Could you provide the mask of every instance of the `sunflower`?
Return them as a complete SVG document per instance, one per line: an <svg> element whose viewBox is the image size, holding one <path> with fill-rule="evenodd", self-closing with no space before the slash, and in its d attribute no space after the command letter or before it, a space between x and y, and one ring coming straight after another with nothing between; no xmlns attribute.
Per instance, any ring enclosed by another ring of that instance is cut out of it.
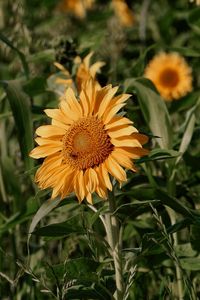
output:
<svg viewBox="0 0 200 300"><path fill-rule="evenodd" d="M134 23L134 15L133 13L128 6L125 0L112 0L112 2L115 13L119 19L120 23L124 26L127 27L131 27Z"/></svg>
<svg viewBox="0 0 200 300"><path fill-rule="evenodd" d="M73 82L73 79L72 81L71 76L69 72L64 66L57 62L54 62L55 67L56 67L60 70L61 74L61 76L56 77L55 83L63 85L66 87L68 86L72 86Z"/></svg>
<svg viewBox="0 0 200 300"><path fill-rule="evenodd" d="M177 53L166 53L162 52L155 56L150 62L146 68L144 75L153 82L163 98L168 101L175 100L180 98L184 96L192 90L192 80L191 69L186 62L184 58Z"/></svg>
<svg viewBox="0 0 200 300"><path fill-rule="evenodd" d="M123 94L115 96L118 88L110 85L97 89L94 80L90 79L85 85L79 96L79 101L76 97L72 89L68 88L61 101L58 109L46 109L44 113L52 119L51 125L46 125L39 127L36 131L38 136L36 139L38 146L31 151L30 156L36 159L45 158L41 167L37 170L35 179L41 189L53 188L52 197L53 198L59 195L62 199L74 191L80 203L85 197L89 203L92 203L92 193L96 192L103 199L107 199L107 189L112 190L111 175L121 184L127 180L126 173L123 167L133 171L137 171L131 159L136 159L148 153L149 152L141 147L148 140L146 136L138 133L137 129L132 126L132 122L127 118L119 115L116 113L125 105L125 101L131 96L128 94Z"/></svg>
<svg viewBox="0 0 200 300"><path fill-rule="evenodd" d="M69 12L73 13L76 17L80 18L84 18L86 15L86 10L91 8L93 4L94 0L62 0L58 7L59 10L63 12Z"/></svg>
<svg viewBox="0 0 200 300"><path fill-rule="evenodd" d="M91 65L90 62L93 52L90 52L82 61L79 66L76 75L76 79L79 92L80 90L81 92L82 84L92 77L94 80L96 77L96 73L98 73L101 67L105 65L105 63L101 61L97 61L97 62ZM101 88L100 87L100 85L96 80L97 87Z"/></svg>
<svg viewBox="0 0 200 300"><path fill-rule="evenodd" d="M190 2L196 2L196 6L197 4L199 7L200 3L200 0L190 0Z"/></svg>
<svg viewBox="0 0 200 300"><path fill-rule="evenodd" d="M97 88L100 88L100 85L96 79L96 75L100 70L101 67L105 65L105 63L101 61L98 61L93 64L90 63L91 58L94 52L90 52L87 56L83 58L83 61L78 55L74 60L75 65L77 65L76 80L78 91L81 91L82 86L86 81L92 77L95 80ZM54 64L61 72L61 77L57 77L56 79L56 83L64 85L66 87L72 86L73 82L73 81L69 72L66 68L56 61Z"/></svg>

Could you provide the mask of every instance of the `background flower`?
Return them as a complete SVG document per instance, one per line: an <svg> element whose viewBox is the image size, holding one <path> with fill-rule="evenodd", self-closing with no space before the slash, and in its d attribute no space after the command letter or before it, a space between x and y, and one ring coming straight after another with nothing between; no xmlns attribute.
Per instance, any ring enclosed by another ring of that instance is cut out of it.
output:
<svg viewBox="0 0 200 300"><path fill-rule="evenodd" d="M144 75L153 82L156 87L164 99L169 101L172 100L176 100L184 96L192 90L192 74L191 76L192 71L186 62L184 58L177 53L166 53L162 52L154 57L149 63L145 70Z"/></svg>

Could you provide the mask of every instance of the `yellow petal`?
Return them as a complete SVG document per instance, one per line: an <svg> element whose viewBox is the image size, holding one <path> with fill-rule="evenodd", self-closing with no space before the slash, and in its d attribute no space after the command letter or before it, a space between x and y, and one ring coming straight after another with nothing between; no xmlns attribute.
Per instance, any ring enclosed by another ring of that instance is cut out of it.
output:
<svg viewBox="0 0 200 300"><path fill-rule="evenodd" d="M55 136L63 136L66 132L66 130L53 125L44 125L37 128L36 133L37 135L48 138L48 137Z"/></svg>
<svg viewBox="0 0 200 300"><path fill-rule="evenodd" d="M145 134L137 133L136 132L132 134L132 137L138 140L140 143L142 145L147 143L149 139L148 136L144 135Z"/></svg>
<svg viewBox="0 0 200 300"><path fill-rule="evenodd" d="M96 92L97 92L96 88L96 84L95 80L91 77L86 83L85 88L85 96L87 97L89 104L89 115L92 115L93 114L96 98Z"/></svg>
<svg viewBox="0 0 200 300"><path fill-rule="evenodd" d="M106 167L109 173L120 182L126 181L127 180L125 171L123 169L110 155L107 160L105 162Z"/></svg>
<svg viewBox="0 0 200 300"><path fill-rule="evenodd" d="M123 94L119 95L113 98L112 103L110 104L114 105L122 103L128 100L132 95L130 94Z"/></svg>
<svg viewBox="0 0 200 300"><path fill-rule="evenodd" d="M98 113L97 114L100 119L107 111L107 107L109 106L110 102L117 91L118 89L118 87L113 87L115 88L111 88L106 94L102 100L98 110Z"/></svg>
<svg viewBox="0 0 200 300"><path fill-rule="evenodd" d="M53 187L52 199L53 198L54 198L60 194L62 194L63 188L69 185L69 177L71 173L69 173L69 168L65 168L64 166L63 170L60 171L59 176L57 176L57 181L56 179Z"/></svg>
<svg viewBox="0 0 200 300"><path fill-rule="evenodd" d="M39 137L38 136L35 140L37 144L41 146L42 145L57 146L55 145L59 146L62 146L62 140L61 142L60 138L54 139L50 139Z"/></svg>
<svg viewBox="0 0 200 300"><path fill-rule="evenodd" d="M34 158L37 159L51 155L57 152L62 150L62 145L41 145L43 146L39 146L35 148L31 151L29 155Z"/></svg>
<svg viewBox="0 0 200 300"><path fill-rule="evenodd" d="M149 150L139 147L123 147L121 148L116 148L121 150L120 151L124 152L127 156L133 159L137 159L143 156L145 156L149 154Z"/></svg>
<svg viewBox="0 0 200 300"><path fill-rule="evenodd" d="M67 125L60 122L54 119L53 118L51 124L58 127L65 129L67 131L69 129L70 125Z"/></svg>
<svg viewBox="0 0 200 300"><path fill-rule="evenodd" d="M66 100L61 100L60 104L60 108L65 116L65 117L69 123L70 124L72 124L80 118L79 114L78 114L73 110L70 108Z"/></svg>
<svg viewBox="0 0 200 300"><path fill-rule="evenodd" d="M113 86L109 84L109 85L106 86L98 90L97 90L95 103L94 108L94 113L97 114L98 112L98 110L102 100L107 93L112 87Z"/></svg>
<svg viewBox="0 0 200 300"><path fill-rule="evenodd" d="M120 150L115 149L111 154L111 157L115 159L119 164L127 169L129 169L133 171L136 171L136 169L133 164L133 163L130 159L130 158L126 156L126 155L119 151Z"/></svg>
<svg viewBox="0 0 200 300"><path fill-rule="evenodd" d="M103 180L106 187L111 191L112 191L112 186L108 172L108 171L104 163L102 163L101 165L100 163L99 169L100 175Z"/></svg>
<svg viewBox="0 0 200 300"><path fill-rule="evenodd" d="M91 73L92 77L95 77L96 73L100 70L101 67L105 65L105 63L100 61L95 63L91 66L90 65L89 71L90 69L90 75Z"/></svg>
<svg viewBox="0 0 200 300"><path fill-rule="evenodd" d="M37 171L35 177L35 181L38 182L47 176L55 168L60 166L62 161L62 158L60 154L55 154L46 158L41 166Z"/></svg>
<svg viewBox="0 0 200 300"><path fill-rule="evenodd" d="M68 171L68 176L65 182L65 186L64 184L62 191L61 192L61 197L62 199L66 197L69 194L73 192L74 188L74 179L75 179L77 175L77 171L75 171L71 169L71 170Z"/></svg>
<svg viewBox="0 0 200 300"><path fill-rule="evenodd" d="M94 53L92 50L83 60L83 62L86 68L89 69L90 64L90 60L92 56Z"/></svg>
<svg viewBox="0 0 200 300"><path fill-rule="evenodd" d="M133 138L130 136L124 136L126 137L118 138L112 138L111 141L112 144L117 147L141 147L141 145L138 140Z"/></svg>
<svg viewBox="0 0 200 300"><path fill-rule="evenodd" d="M94 169L90 168L88 169L87 169L84 175L84 176L86 187L89 193L93 193L95 191L96 187L98 184L98 178L96 173Z"/></svg>
<svg viewBox="0 0 200 300"><path fill-rule="evenodd" d="M91 204L92 206L93 202L91 193L88 193L86 196L87 202Z"/></svg>
<svg viewBox="0 0 200 300"><path fill-rule="evenodd" d="M65 95L66 99L67 102L72 111L73 111L80 117L78 118L82 117L82 110L80 105L78 101L75 96L74 91L73 92L72 88L67 88Z"/></svg>
<svg viewBox="0 0 200 300"><path fill-rule="evenodd" d="M71 76L70 75L69 71L64 67L64 66L57 62L54 62L54 65L60 70L67 75Z"/></svg>
<svg viewBox="0 0 200 300"><path fill-rule="evenodd" d="M83 172L81 169L81 172L80 170L75 178L74 183L74 189L76 194L79 201L80 202L82 202L85 196L85 192L84 185L85 187Z"/></svg>
<svg viewBox="0 0 200 300"><path fill-rule="evenodd" d="M46 109L43 111L47 114L46 115L53 119L55 119L55 120L60 122L61 124L62 122L65 127L62 127L67 129L70 126L66 126L70 124L71 124L66 118L65 116L60 109Z"/></svg>
<svg viewBox="0 0 200 300"><path fill-rule="evenodd" d="M136 130L137 129L132 126L127 126L127 125L125 126L119 126L119 127L118 131L116 127L115 130L112 131L110 130L107 131L109 136L112 138L117 138L123 136L128 136L135 132Z"/></svg>
<svg viewBox="0 0 200 300"><path fill-rule="evenodd" d="M107 112L104 114L103 118L104 124L107 124L118 111L124 106L125 106L125 103L121 103L123 104L118 104L111 109Z"/></svg>
<svg viewBox="0 0 200 300"><path fill-rule="evenodd" d="M106 130L111 129L115 127L126 125L133 124L133 122L127 118L118 116L114 116L110 121L109 123L105 125L105 128Z"/></svg>
<svg viewBox="0 0 200 300"><path fill-rule="evenodd" d="M88 116L90 107L90 105L88 97L86 95L84 90L82 90L80 94L80 104L82 108L83 114L84 116Z"/></svg>

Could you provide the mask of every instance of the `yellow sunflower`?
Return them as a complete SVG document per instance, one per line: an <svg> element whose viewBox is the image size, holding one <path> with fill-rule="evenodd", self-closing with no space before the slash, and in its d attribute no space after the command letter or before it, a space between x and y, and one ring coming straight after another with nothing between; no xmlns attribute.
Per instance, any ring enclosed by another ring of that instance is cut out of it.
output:
<svg viewBox="0 0 200 300"><path fill-rule="evenodd" d="M125 0L112 0L112 2L115 13L119 19L120 23L124 26L127 27L131 27L134 23L135 20L133 12L130 9L127 4Z"/></svg>
<svg viewBox="0 0 200 300"><path fill-rule="evenodd" d="M200 3L200 0L190 0L190 2L196 2L196 6L197 4L199 7Z"/></svg>
<svg viewBox="0 0 200 300"><path fill-rule="evenodd" d="M99 72L101 67L105 65L105 63L101 61L97 61L97 62L91 65L90 61L93 54L93 52L90 52L83 60L78 56L74 59L74 63L78 66L76 74L76 80L78 91L81 91L82 86L85 82L91 78L95 80L97 87L98 88L100 88L100 85L96 79L96 74ZM57 62L53 63L61 72L61 77L57 77L56 79L56 83L64 85L66 87L72 86L73 82L73 81L69 72L66 68Z"/></svg>
<svg viewBox="0 0 200 300"><path fill-rule="evenodd" d="M76 74L76 78L78 90L81 91L82 87L82 84L92 77L94 79L96 79L96 75L100 70L101 67L105 65L105 63L101 61L97 61L97 62L91 65L90 61L93 54L93 52L90 52L82 61L79 66ZM100 88L100 84L96 81L96 84L98 88Z"/></svg>
<svg viewBox="0 0 200 300"><path fill-rule="evenodd" d="M91 8L93 4L94 0L62 0L58 7L59 10L63 12L70 12L77 16L79 18L84 18L86 15L86 10Z"/></svg>
<svg viewBox="0 0 200 300"><path fill-rule="evenodd" d="M163 98L168 101L176 100L184 96L192 90L192 80L191 69L186 62L184 58L177 53L166 53L162 52L155 56L150 62L146 68L144 75L153 82L157 89L160 93Z"/></svg>
<svg viewBox="0 0 200 300"><path fill-rule="evenodd" d="M112 190L112 186L110 175L114 177L121 184L127 180L126 173L123 167L133 171L137 171L131 159L136 159L148 153L149 152L141 147L148 140L146 136L138 133L137 129L132 126L132 122L125 117L116 114L125 104L130 95L126 94L115 96L118 88L109 85L97 90L95 82L91 79L85 85L79 96L79 101L76 97L72 89L68 88L61 101L58 109L46 109L45 112L52 120L51 125L46 125L39 127L36 131L38 136L36 139L38 146L31 151L30 156L37 159L45 157L42 165L38 170L36 174L35 179L41 189L53 188L52 197L53 198L59 195L63 198L74 191L80 203L85 197L89 203L92 203L92 193L96 192L103 199L107 199L107 189Z"/></svg>
<svg viewBox="0 0 200 300"><path fill-rule="evenodd" d="M61 78L60 76L56 77L55 83L60 84L65 86L65 88L69 86L72 86L73 82L73 79L72 81L71 76L69 72L64 66L57 62L54 62L54 65L59 69L61 73Z"/></svg>

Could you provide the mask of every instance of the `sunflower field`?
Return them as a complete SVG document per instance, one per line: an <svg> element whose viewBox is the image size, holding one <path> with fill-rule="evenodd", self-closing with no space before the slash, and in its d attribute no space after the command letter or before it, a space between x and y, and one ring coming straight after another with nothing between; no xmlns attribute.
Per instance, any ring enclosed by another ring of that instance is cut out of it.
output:
<svg viewBox="0 0 200 300"><path fill-rule="evenodd" d="M200 0L192 0L0 0L0 300L77 300L200 300L200 71Z"/></svg>

